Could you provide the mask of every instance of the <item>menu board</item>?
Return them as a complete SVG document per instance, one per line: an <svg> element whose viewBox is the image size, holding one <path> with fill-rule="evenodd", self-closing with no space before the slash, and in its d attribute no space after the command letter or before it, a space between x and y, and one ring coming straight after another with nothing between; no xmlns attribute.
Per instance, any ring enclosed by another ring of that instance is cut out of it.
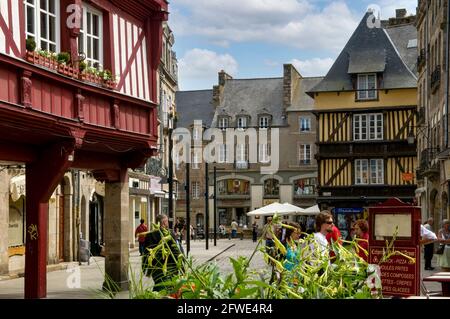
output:
<svg viewBox="0 0 450 319"><path fill-rule="evenodd" d="M392 237L395 231L396 227L398 227L398 231L397 238L411 238L412 234L411 233L412 225L411 227L412 220L410 214L375 214L375 223L374 232L375 240L384 240Z"/></svg>
<svg viewBox="0 0 450 319"><path fill-rule="evenodd" d="M419 287L418 283L419 277L418 271L419 267L415 263L411 263L409 259L399 255L395 255L380 265L382 286L383 295L396 296L408 296L419 295ZM379 264L383 254L383 247L370 247L370 263ZM397 250L408 256L416 259L416 263L420 262L417 257L418 257L417 248L398 248Z"/></svg>

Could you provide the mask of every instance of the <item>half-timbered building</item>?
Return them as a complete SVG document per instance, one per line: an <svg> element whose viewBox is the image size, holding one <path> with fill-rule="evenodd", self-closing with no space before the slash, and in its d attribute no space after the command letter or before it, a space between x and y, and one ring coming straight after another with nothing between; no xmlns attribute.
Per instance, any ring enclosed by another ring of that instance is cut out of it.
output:
<svg viewBox="0 0 450 319"><path fill-rule="evenodd" d="M163 0L0 0L0 163L6 165L19 164L25 166L26 193L25 282L25 298L41 298L46 296L47 237L49 233L48 218L49 200L56 187L63 182L63 178L69 168L89 170L96 179L105 182L105 191L102 234L106 249L105 272L122 287L128 284L127 268L130 219L128 209L128 169L142 166L157 150L157 72L160 61L162 36L162 21L167 20L167 1ZM7 226L0 222L0 235L8 232ZM0 265L5 258L5 250L0 247ZM3 220L4 209L0 214Z"/></svg>
<svg viewBox="0 0 450 319"><path fill-rule="evenodd" d="M364 216L365 208L391 197L397 197L408 202L413 202L416 181L414 172L416 165L416 144L408 144L408 136L416 124L416 95L417 79L415 71L415 65L417 54L417 37L413 23L415 17L409 17L399 24L395 18L377 25L375 18L369 11L362 20L324 79L308 92L315 100L315 113L318 121L317 130L317 151L319 192L318 201L322 208L331 208L337 217L338 227L343 228L345 237L349 232L352 219Z"/></svg>

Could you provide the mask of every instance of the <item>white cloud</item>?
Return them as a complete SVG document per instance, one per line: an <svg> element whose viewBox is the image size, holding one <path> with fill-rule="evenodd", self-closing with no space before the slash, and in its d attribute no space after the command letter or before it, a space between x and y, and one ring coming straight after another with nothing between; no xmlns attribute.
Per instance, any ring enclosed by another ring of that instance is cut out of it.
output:
<svg viewBox="0 0 450 319"><path fill-rule="evenodd" d="M313 5L311 0L195 0L178 0L176 4L185 8L186 16L177 11L173 13L173 29L178 36L189 35L199 35L205 37L212 43L221 43L259 41L270 43L282 44L296 47L319 50L324 49L336 52L342 48L362 17L355 17L344 1L332 2L321 9Z"/></svg>
<svg viewBox="0 0 450 319"><path fill-rule="evenodd" d="M326 58L322 59L318 58L312 58L314 59L302 60L294 59L289 62L294 65L296 69L300 72L301 75L306 77L315 76L325 76L331 67L335 60L331 58Z"/></svg>
<svg viewBox="0 0 450 319"><path fill-rule="evenodd" d="M213 84L217 84L217 75L220 70L223 70L233 76L237 74L238 68L238 63L230 54L219 54L213 51L194 48L194 49L187 51L183 57L178 62L179 69L180 89L183 90L189 90L193 88L203 87L204 89L211 89ZM186 86L187 83L190 87Z"/></svg>

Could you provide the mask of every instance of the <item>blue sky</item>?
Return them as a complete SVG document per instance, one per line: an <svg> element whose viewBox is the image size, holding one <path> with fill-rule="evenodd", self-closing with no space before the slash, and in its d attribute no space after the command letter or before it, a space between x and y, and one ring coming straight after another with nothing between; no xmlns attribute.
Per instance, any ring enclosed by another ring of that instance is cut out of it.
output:
<svg viewBox="0 0 450 319"><path fill-rule="evenodd" d="M395 16L395 8L407 8L408 15L416 12L417 0L342 0L338 1L324 0L172 0L169 5L169 24L175 34L175 44L174 49L177 55L179 70L179 90L190 90L211 89L217 82L217 72L222 69L236 78L282 77L282 64L293 63L303 76L324 76L349 38L369 6L376 9L383 19Z"/></svg>

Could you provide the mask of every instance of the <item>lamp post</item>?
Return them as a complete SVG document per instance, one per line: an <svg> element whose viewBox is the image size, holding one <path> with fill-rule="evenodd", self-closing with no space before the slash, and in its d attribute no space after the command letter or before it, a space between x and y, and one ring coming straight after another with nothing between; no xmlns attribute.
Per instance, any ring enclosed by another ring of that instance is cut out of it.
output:
<svg viewBox="0 0 450 319"><path fill-rule="evenodd" d="M168 205L169 221L169 228L173 228L173 219L174 215L173 214L173 161L172 157L173 143L172 137L173 129L173 118L172 107L170 107L170 112L168 118L169 152L169 170L168 174L169 192L169 201Z"/></svg>
<svg viewBox="0 0 450 319"><path fill-rule="evenodd" d="M215 165L214 164L213 178L214 186L213 190L214 194L213 201L213 211L214 235L214 246L217 246L217 190L216 181L217 177L216 175L217 169Z"/></svg>
<svg viewBox="0 0 450 319"><path fill-rule="evenodd" d="M190 165L187 161L186 166L186 179L185 183L186 201L186 236L187 234L186 241L186 253L187 257L189 255L190 247L190 235L191 237L190 230L190 224L191 226L190 219Z"/></svg>
<svg viewBox="0 0 450 319"><path fill-rule="evenodd" d="M208 174L209 176L208 167L208 162L205 162L205 234L206 250L210 249L209 248L209 181Z"/></svg>

